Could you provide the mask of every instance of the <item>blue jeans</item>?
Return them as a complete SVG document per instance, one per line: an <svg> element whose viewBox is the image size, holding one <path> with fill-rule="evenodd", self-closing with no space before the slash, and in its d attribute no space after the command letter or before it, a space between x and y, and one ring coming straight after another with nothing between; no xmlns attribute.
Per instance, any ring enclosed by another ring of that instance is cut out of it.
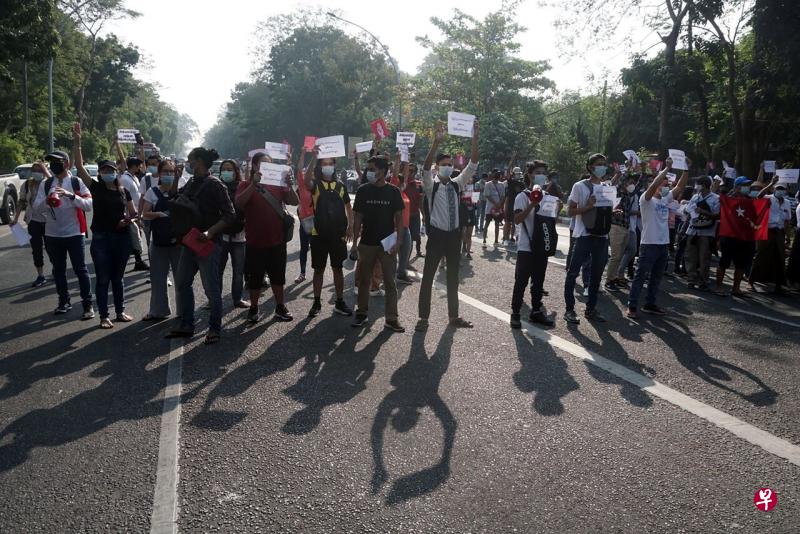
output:
<svg viewBox="0 0 800 534"><path fill-rule="evenodd" d="M221 332L222 312L222 302L219 269L221 249L220 243L216 243L212 252L207 258L200 258L190 249L183 245L176 277L176 283L178 288L177 297L181 302L180 309L182 314L181 321L181 329L194 330L194 318L195 306L193 284L195 276L199 270L205 294L210 304L209 330L217 333Z"/></svg>
<svg viewBox="0 0 800 534"><path fill-rule="evenodd" d="M587 260L591 258L591 269L589 279L589 294L586 308L588 312L595 309L598 298L598 292L602 276L608 257L608 240L606 236L583 236L575 239L574 249L571 256L565 281L564 296L567 311L574 311L575 305L574 291L577 277L583 265Z"/></svg>
<svg viewBox="0 0 800 534"><path fill-rule="evenodd" d="M618 271L615 275L619 278L623 278L626 270L632 259L635 258L637 251L638 239L638 235L634 228L634 230L629 230L629 237L625 251L619 265Z"/></svg>
<svg viewBox="0 0 800 534"><path fill-rule="evenodd" d="M647 293L645 301L646 305L654 305L662 277L668 261L668 245L650 245L642 244L640 247L640 253L638 265L630 291L629 298L628 307L634 309L638 307L639 296L645 280L649 277Z"/></svg>
<svg viewBox="0 0 800 534"><path fill-rule="evenodd" d="M53 274L59 299L59 304L69 303L70 301L66 276L66 260L68 255L75 275L78 279L82 303L86 308L92 304L91 283L85 261L84 242L84 235L68 237L45 237L45 246L53 268Z"/></svg>
<svg viewBox="0 0 800 534"><path fill-rule="evenodd" d="M409 228L404 228L404 232L403 243L398 252L398 263L397 276L402 277L406 277L408 273L407 272L412 247L411 234Z"/></svg>
<svg viewBox="0 0 800 534"><path fill-rule="evenodd" d="M95 292L99 315L101 319L108 317L108 288L110 283L112 289L115 311L117 315L124 313L124 284L123 280L125 269L131 253L131 242L126 231L124 234L106 232L93 232L90 250L95 270Z"/></svg>
<svg viewBox="0 0 800 534"><path fill-rule="evenodd" d="M232 267L232 297L234 305L241 301L242 297L244 282L245 246L245 242L237 242L223 241L221 245L220 264L219 269L220 291L223 286L222 280L229 256L230 255Z"/></svg>

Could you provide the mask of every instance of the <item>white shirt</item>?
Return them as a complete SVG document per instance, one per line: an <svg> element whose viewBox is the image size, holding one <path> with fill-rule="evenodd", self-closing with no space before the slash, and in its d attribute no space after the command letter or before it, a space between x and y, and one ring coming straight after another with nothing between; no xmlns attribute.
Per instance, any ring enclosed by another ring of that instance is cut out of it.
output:
<svg viewBox="0 0 800 534"><path fill-rule="evenodd" d="M430 225L442 231L453 231L459 229L459 196L451 184L454 183L458 185L460 191L465 191L464 182L470 182L477 169L478 165L470 161L460 174L446 184L440 182L433 204L430 209ZM434 185L432 169L423 170L422 178L426 201L430 203ZM453 201L455 211L454 226L451 220L450 205Z"/></svg>
<svg viewBox="0 0 800 534"><path fill-rule="evenodd" d="M769 223L768 225L770 229L783 229L785 226L785 222L791 222L791 208L789 202L784 198L782 203L778 198L773 195L765 195L771 202L769 219Z"/></svg>
<svg viewBox="0 0 800 534"><path fill-rule="evenodd" d="M704 199L713 215L720 215L720 203L719 196L715 193L709 193L705 198L700 194L695 194L691 199L686 207L686 211L690 217L690 221L694 221L700 216L697 212L697 204ZM716 222L707 228L696 229L690 224L686 233L691 236L712 237L716 236L716 229L718 222Z"/></svg>
<svg viewBox="0 0 800 534"><path fill-rule="evenodd" d="M523 251L532 252L528 232L533 232L535 221L535 209L532 209L525 219L525 223L528 231L526 231L524 226L521 224L516 225L517 231L517 251ZM516 196L514 203L514 212L521 210L523 211L527 209L530 203L530 196L529 192L523 191Z"/></svg>
<svg viewBox="0 0 800 534"><path fill-rule="evenodd" d="M35 211L43 216L45 224L45 233L46 237L64 238L82 235L77 209L87 212L92 211L92 199L91 194L83 181L79 179L79 191L73 191L71 174L68 172L66 177L62 180L54 178L49 191L45 191L45 180L40 184L33 206ZM76 196L74 200L65 196L60 198L61 202L60 206L56 208L50 207L46 202L47 197L56 187L61 187L69 192L75 192Z"/></svg>
<svg viewBox="0 0 800 534"><path fill-rule="evenodd" d="M797 227L800 228L800 204L799 204L796 210L796 219Z"/></svg>
<svg viewBox="0 0 800 534"><path fill-rule="evenodd" d="M139 196L144 197L151 187L155 187L160 185L160 180L158 176L154 176L148 173L139 181ZM148 180L150 183L150 187L148 187ZM136 206L138 210L138 203Z"/></svg>
<svg viewBox="0 0 800 534"><path fill-rule="evenodd" d="M498 208L498 209L502 209L503 203L506 193L506 183L498 181L496 184L494 181L490 181L485 184L483 195L486 202L485 209L485 215L490 215L495 207L493 203L496 199Z"/></svg>
<svg viewBox="0 0 800 534"><path fill-rule="evenodd" d="M669 205L674 200L671 192L664 197L658 198L654 195L650 200L646 200L646 193L642 194L639 200L643 227L641 237L641 245L665 245L669 244Z"/></svg>
<svg viewBox="0 0 800 534"><path fill-rule="evenodd" d="M139 186L139 180L127 171L119 176L120 182L124 189L127 190L131 197L135 209L138 210L140 197Z"/></svg>
<svg viewBox="0 0 800 534"><path fill-rule="evenodd" d="M589 198L593 193L586 185L584 181L580 180L573 185L568 201L575 203L579 209L586 206ZM585 226L581 214L579 214L574 216L574 227L572 237L577 238L590 235ZM591 184L593 188L595 184Z"/></svg>

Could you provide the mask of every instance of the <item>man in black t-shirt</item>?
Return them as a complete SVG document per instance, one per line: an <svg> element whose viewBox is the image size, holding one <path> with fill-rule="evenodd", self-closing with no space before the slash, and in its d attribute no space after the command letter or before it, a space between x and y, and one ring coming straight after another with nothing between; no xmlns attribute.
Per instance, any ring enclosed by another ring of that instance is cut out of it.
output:
<svg viewBox="0 0 800 534"><path fill-rule="evenodd" d="M357 247L361 275L358 281L358 305L353 327L362 327L367 321L370 278L376 261L380 261L383 274L385 290L385 327L400 333L405 331L398 321L398 298L395 280L397 264L397 253L402 246L404 237L402 212L404 205L400 191L397 187L386 182L386 176L388 172L388 160L384 157L374 156L369 159L365 175L367 183L359 187L354 204L354 236L353 247ZM394 233L397 241L386 250L382 241L390 239Z"/></svg>

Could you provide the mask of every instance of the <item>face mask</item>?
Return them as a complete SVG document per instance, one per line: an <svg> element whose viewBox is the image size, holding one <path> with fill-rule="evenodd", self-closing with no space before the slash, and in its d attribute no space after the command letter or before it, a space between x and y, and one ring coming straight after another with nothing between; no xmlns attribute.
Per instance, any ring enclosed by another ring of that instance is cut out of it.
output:
<svg viewBox="0 0 800 534"><path fill-rule="evenodd" d="M148 173L152 175L156 174L158 170L157 166L147 166L147 173Z"/></svg>
<svg viewBox="0 0 800 534"><path fill-rule="evenodd" d="M739 188L739 190L741 194L745 195L749 195L750 191L750 187L748 186L744 186Z"/></svg>
<svg viewBox="0 0 800 534"><path fill-rule="evenodd" d="M377 180L377 173L374 171L367 171L366 174L366 178L369 183L374 184Z"/></svg>
<svg viewBox="0 0 800 534"><path fill-rule="evenodd" d="M777 190L773 193L775 197L780 199L785 197L785 191L783 190Z"/></svg>
<svg viewBox="0 0 800 534"><path fill-rule="evenodd" d="M547 179L546 175L538 174L534 176L533 184L541 186L545 185Z"/></svg>
<svg viewBox="0 0 800 534"><path fill-rule="evenodd" d="M438 170L438 173L440 177L444 178L448 178L452 175L453 171L453 166L440 166Z"/></svg>
<svg viewBox="0 0 800 534"><path fill-rule="evenodd" d="M116 178L116 175L112 173L103 173L102 175L101 173L101 178L104 182L108 183L112 183Z"/></svg>
<svg viewBox="0 0 800 534"><path fill-rule="evenodd" d="M605 166L597 166L593 168L593 172L594 174L597 178L601 178L605 176L607 172L607 167Z"/></svg>
<svg viewBox="0 0 800 534"><path fill-rule="evenodd" d="M633 193L635 190L635 185L631 185L633 184L626 186L626 191L629 193Z"/></svg>
<svg viewBox="0 0 800 534"><path fill-rule="evenodd" d="M172 174L162 174L160 177L160 182L165 185L167 186L171 186L173 184L174 180L174 175Z"/></svg>
<svg viewBox="0 0 800 534"><path fill-rule="evenodd" d="M32 172L31 174L31 178L35 180L37 182L41 182L44 178L44 174L41 172Z"/></svg>
<svg viewBox="0 0 800 534"><path fill-rule="evenodd" d="M57 175L60 174L64 171L64 165L62 161L58 160L51 161L50 168L50 169L53 173Z"/></svg>
<svg viewBox="0 0 800 534"><path fill-rule="evenodd" d="M522 172L518 172L520 171L514 173L515 178L518 180L522 178Z"/></svg>
<svg viewBox="0 0 800 534"><path fill-rule="evenodd" d="M759 193L758 191L750 191L749 195L750 195L751 198L757 198Z"/></svg>
<svg viewBox="0 0 800 534"><path fill-rule="evenodd" d="M335 167L333 166L322 166L321 169L322 175L328 178L329 178L334 175L335 171Z"/></svg>
<svg viewBox="0 0 800 534"><path fill-rule="evenodd" d="M671 189L668 187L661 187L661 196L664 197L665 197L670 193Z"/></svg>
<svg viewBox="0 0 800 534"><path fill-rule="evenodd" d="M234 171L231 171L227 170L225 171L221 171L221 178L223 182L229 183L233 181L234 177Z"/></svg>

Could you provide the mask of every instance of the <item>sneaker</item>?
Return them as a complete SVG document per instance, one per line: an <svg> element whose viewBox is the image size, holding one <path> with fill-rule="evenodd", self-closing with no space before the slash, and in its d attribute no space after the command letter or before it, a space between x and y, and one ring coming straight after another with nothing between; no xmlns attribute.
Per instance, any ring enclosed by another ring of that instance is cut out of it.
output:
<svg viewBox="0 0 800 534"><path fill-rule="evenodd" d="M275 309L275 316L278 321L285 322L289 322L293 320L293 317L284 304L278 304Z"/></svg>
<svg viewBox="0 0 800 534"><path fill-rule="evenodd" d="M666 315L666 311L661 308L657 305L653 304L651 305L645 304L641 309L646 313L662 316Z"/></svg>
<svg viewBox="0 0 800 534"><path fill-rule="evenodd" d="M38 276L32 284L31 287L33 288L37 288L43 286L46 282L46 278L43 276Z"/></svg>
<svg viewBox="0 0 800 534"><path fill-rule="evenodd" d="M389 329L397 333L405 333L405 328L396 320L390 320L392 321L387 320L385 323L384 328Z"/></svg>
<svg viewBox="0 0 800 534"><path fill-rule="evenodd" d="M608 282L604 284L604 288L608 291L613 292L619 291L620 289L618 285L617 285L615 281L611 281L613 282Z"/></svg>
<svg viewBox="0 0 800 534"><path fill-rule="evenodd" d="M396 278L396 282L402 284L407 285L411 285L414 281L409 277L407 275L403 276L398 275Z"/></svg>
<svg viewBox="0 0 800 534"><path fill-rule="evenodd" d="M529 322L536 324L539 324L543 326L551 327L555 325L555 321L546 315L541 311L533 312L529 315Z"/></svg>
<svg viewBox="0 0 800 534"><path fill-rule="evenodd" d="M512 313L510 319L510 327L513 329L521 329L521 321L520 314L518 313Z"/></svg>
<svg viewBox="0 0 800 534"><path fill-rule="evenodd" d="M370 290L370 296L373 297L381 297L385 296L385 292L381 289L379 288L374 290Z"/></svg>
<svg viewBox="0 0 800 534"><path fill-rule="evenodd" d="M247 318L248 323L252 324L256 324L260 319L259 313L258 311L258 307L255 307L251 306L248 313Z"/></svg>
<svg viewBox="0 0 800 534"><path fill-rule="evenodd" d="M574 310L569 310L564 313L564 317L563 315L565 321L571 324L579 324L580 320Z"/></svg>
<svg viewBox="0 0 800 534"><path fill-rule="evenodd" d="M139 262L136 262L134 266L134 271L149 271L150 267L143 261Z"/></svg>
<svg viewBox="0 0 800 534"><path fill-rule="evenodd" d="M340 315L345 316L352 316L353 312L348 306L345 301L342 299L335 302L334 312Z"/></svg>
<svg viewBox="0 0 800 534"><path fill-rule="evenodd" d="M72 306L71 303L67 302L65 303L60 303L56 309L55 308L54 314L57 315L65 314L72 310Z"/></svg>
<svg viewBox="0 0 800 534"><path fill-rule="evenodd" d="M89 306L84 306L84 311L81 320L90 320L94 318L95 316L95 312L92 305L87 305Z"/></svg>
<svg viewBox="0 0 800 534"><path fill-rule="evenodd" d="M306 276L305 273L300 273L300 275L296 278L294 282L295 284L299 284L305 281L306 280Z"/></svg>
<svg viewBox="0 0 800 534"><path fill-rule="evenodd" d="M321 310L321 304L320 300L316 299L315 299L309 312L307 316L311 318L316 317L320 314Z"/></svg>
<svg viewBox="0 0 800 534"><path fill-rule="evenodd" d="M473 323L464 319L460 317L450 319L449 324L451 327L458 328L470 328L470 329L474 327Z"/></svg>
<svg viewBox="0 0 800 534"><path fill-rule="evenodd" d="M585 318L591 321L601 323L607 322L606 319L595 310L586 310L584 314Z"/></svg>
<svg viewBox="0 0 800 534"><path fill-rule="evenodd" d="M584 289L582 294L584 298L585 297L589 297L589 289L588 287Z"/></svg>
<svg viewBox="0 0 800 534"><path fill-rule="evenodd" d="M368 321L368 317L366 315L356 314L355 319L352 324L353 327L356 328L364 326Z"/></svg>
<svg viewBox="0 0 800 534"><path fill-rule="evenodd" d="M630 319L634 320L638 319L637 309L633 308L627 308L625 312L625 316Z"/></svg>
<svg viewBox="0 0 800 534"><path fill-rule="evenodd" d="M429 321L426 319L419 319L415 327L415 331L420 332L426 332L428 329L429 325Z"/></svg>

